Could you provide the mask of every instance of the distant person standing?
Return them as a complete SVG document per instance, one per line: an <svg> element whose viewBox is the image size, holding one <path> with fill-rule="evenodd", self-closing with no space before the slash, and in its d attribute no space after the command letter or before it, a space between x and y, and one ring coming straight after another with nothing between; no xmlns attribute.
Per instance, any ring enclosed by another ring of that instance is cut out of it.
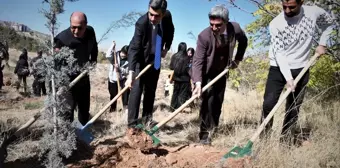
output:
<svg viewBox="0 0 340 168"><path fill-rule="evenodd" d="M117 75L117 71L119 74L119 80L121 89L124 88L124 84L126 80L128 73L128 58L127 60L128 50L129 46L127 45L123 46L120 51L115 52L114 54L115 44L112 44L110 48L108 50L106 54L106 58L110 61L109 73L108 88L110 95L110 100L112 100L118 93L118 86L117 81L118 83ZM127 107L128 103L129 95L130 90L126 90L122 95L123 103L125 111L127 111ZM110 112L116 111L117 101L116 101L111 105ZM115 62L114 56L116 56L117 64Z"/></svg>
<svg viewBox="0 0 340 168"><path fill-rule="evenodd" d="M8 51L8 45L6 40L3 45L2 41L1 43L0 41L0 91L2 88L3 85L4 87L3 74L3 70L5 66L6 65L2 65L2 61L5 60L7 65L8 65L9 54Z"/></svg>
<svg viewBox="0 0 340 168"><path fill-rule="evenodd" d="M187 53L187 54L189 58L189 67L191 68L192 67L192 63L193 57L195 53L195 52L194 48L190 48L192 47L188 48Z"/></svg>
<svg viewBox="0 0 340 168"><path fill-rule="evenodd" d="M25 48L22 50L22 54L19 56L19 60L18 60L15 68L14 73L17 74L18 78L17 85L17 91L19 91L21 83L22 80L24 87L23 85L24 93L27 93L27 80L26 82L27 75L28 77L30 73L29 68L28 59L27 50Z"/></svg>
<svg viewBox="0 0 340 168"><path fill-rule="evenodd" d="M5 66L6 65L2 65L2 61L0 61L0 91L2 88L3 85L4 87L3 76L3 70Z"/></svg>
<svg viewBox="0 0 340 168"><path fill-rule="evenodd" d="M172 56L170 64L170 69L173 70L173 75L174 87L171 102L171 107L173 111L180 107L183 104L192 96L191 88L189 70L190 59L187 54L187 47L186 43L182 42L178 45L178 51Z"/></svg>
<svg viewBox="0 0 340 168"><path fill-rule="evenodd" d="M41 93L44 95L46 95L45 78L45 74L40 74L42 73L38 72L40 66L41 67L43 62L42 61L42 51L38 51L37 54L37 56L32 59L30 63L30 68L31 66L33 77L34 75L34 80L32 86L34 95L38 97L42 96L41 95Z"/></svg>
<svg viewBox="0 0 340 168"><path fill-rule="evenodd" d="M66 46L73 50L74 50L74 56L77 60L78 65L82 67L89 62L93 64L97 63L98 49L95 33L93 27L87 25L87 18L85 14L81 12L73 12L70 18L70 27L64 30L55 37L55 50L58 51L63 47ZM67 94L67 102L71 107L69 114L70 115L66 117L72 122L74 118L74 110L77 105L78 107L78 117L80 124L85 125L89 121L90 97L90 79L88 74L79 80L80 81L75 84ZM77 72L70 76L70 80L74 79L82 72Z"/></svg>

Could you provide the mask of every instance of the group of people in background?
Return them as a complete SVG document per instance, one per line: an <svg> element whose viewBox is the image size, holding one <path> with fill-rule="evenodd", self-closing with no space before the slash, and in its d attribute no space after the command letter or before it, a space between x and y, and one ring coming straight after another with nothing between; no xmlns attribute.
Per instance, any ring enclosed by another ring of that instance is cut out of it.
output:
<svg viewBox="0 0 340 168"><path fill-rule="evenodd" d="M34 79L32 86L33 94L34 96L39 97L47 94L46 91L44 75L43 73L39 73L38 70L40 68L39 62L41 61L43 52L38 50L36 58L35 56L31 61L29 61L27 49L23 48L15 67L14 72L15 75L17 75L17 81L15 82L15 86L18 92L19 90L20 92L21 84L23 89L22 92L24 93L28 93L27 78L29 76L33 75ZM3 80L1 75L1 87L3 84ZM2 71L4 68L4 66L2 66Z"/></svg>

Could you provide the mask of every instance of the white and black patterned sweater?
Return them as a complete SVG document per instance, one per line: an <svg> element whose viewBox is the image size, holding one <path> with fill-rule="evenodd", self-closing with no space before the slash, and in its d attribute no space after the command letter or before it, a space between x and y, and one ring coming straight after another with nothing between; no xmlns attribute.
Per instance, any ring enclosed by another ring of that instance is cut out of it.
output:
<svg viewBox="0 0 340 168"><path fill-rule="evenodd" d="M281 72L287 81L293 79L290 69L294 69L303 68L307 64L311 49L313 40L313 36L317 29L316 25L321 29L322 33L319 41L319 45L326 46L328 40L333 29L333 24L334 22L331 16L323 9L319 7L315 6L305 6L303 5L299 14L296 16L290 18L285 16L283 12L282 12L276 17L272 20L269 26L269 29L271 37L271 45L269 51L270 65L273 66L280 67Z"/></svg>

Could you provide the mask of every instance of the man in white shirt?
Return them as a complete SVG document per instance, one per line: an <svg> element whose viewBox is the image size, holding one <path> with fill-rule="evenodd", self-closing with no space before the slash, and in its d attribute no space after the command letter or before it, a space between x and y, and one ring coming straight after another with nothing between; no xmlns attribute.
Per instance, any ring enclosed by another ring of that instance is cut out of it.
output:
<svg viewBox="0 0 340 168"><path fill-rule="evenodd" d="M296 122L298 118L299 108L302 103L305 91L305 86L307 85L309 78L309 72L308 70L296 86L294 86L294 80L307 63L311 54L310 52L313 40L313 36L316 30L317 26L323 31L319 41L319 45L316 49L316 52L321 55L325 54L327 41L332 31L332 26L333 21L330 15L324 10L316 6L307 6L303 5L303 0L282 0L283 11L271 21L269 28L271 39L271 45L269 50L270 66L264 97L262 116L262 121L267 116L276 104L286 83L287 87L291 88L293 93L289 95L286 101L286 113L283 125L282 134L286 135L289 130ZM273 121L271 120L266 127L265 133L271 129ZM287 136L283 136L280 141L285 140Z"/></svg>

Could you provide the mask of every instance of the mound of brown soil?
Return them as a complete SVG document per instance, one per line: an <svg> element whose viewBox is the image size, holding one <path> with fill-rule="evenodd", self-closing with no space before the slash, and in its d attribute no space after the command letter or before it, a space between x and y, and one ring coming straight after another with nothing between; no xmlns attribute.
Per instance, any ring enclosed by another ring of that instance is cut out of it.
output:
<svg viewBox="0 0 340 168"><path fill-rule="evenodd" d="M139 149L139 150L147 152L153 148L153 142L151 137L142 131L141 130L137 131L131 132L131 130L128 130L128 133L125 139L128 141L129 145L133 148Z"/></svg>
<svg viewBox="0 0 340 168"><path fill-rule="evenodd" d="M149 167L153 168L176 167L186 168L199 167L216 167L219 163L220 159L223 155L225 151L214 148L209 146L193 145L184 145L176 147L169 147L163 146L156 148L147 148L150 150L144 151L140 150L139 146L137 145L138 148L130 147L127 143L119 142L118 143L104 144L100 144L96 146L92 153L92 156L81 160L75 160L66 166L70 168L90 167L111 168L139 167L143 168ZM243 167L243 163L233 164L233 167ZM227 165L232 165L229 161Z"/></svg>

